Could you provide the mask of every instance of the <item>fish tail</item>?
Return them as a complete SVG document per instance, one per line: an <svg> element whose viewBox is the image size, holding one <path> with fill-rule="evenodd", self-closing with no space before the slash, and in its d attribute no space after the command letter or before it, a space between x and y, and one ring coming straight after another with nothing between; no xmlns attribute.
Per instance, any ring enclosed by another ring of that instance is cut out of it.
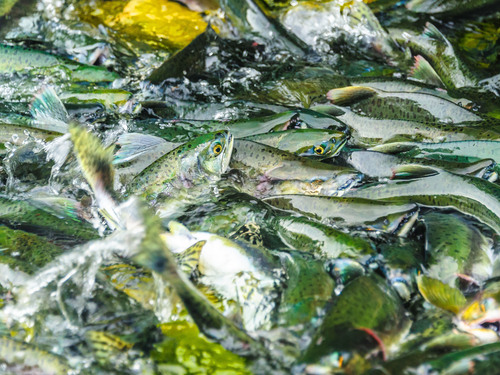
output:
<svg viewBox="0 0 500 375"><path fill-rule="evenodd" d="M421 55L417 55L414 59L415 60L414 64L410 70L409 75L413 78L438 87L444 88L445 85L440 77L428 61Z"/></svg>

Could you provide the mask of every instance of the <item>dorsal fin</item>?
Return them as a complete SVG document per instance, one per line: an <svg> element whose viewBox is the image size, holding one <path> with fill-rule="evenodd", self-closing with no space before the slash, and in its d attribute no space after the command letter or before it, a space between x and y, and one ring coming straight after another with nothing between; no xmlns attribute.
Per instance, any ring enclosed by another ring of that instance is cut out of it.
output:
<svg viewBox="0 0 500 375"><path fill-rule="evenodd" d="M446 38L434 25L429 22L427 22L424 29L423 34L427 37L434 39L440 42L448 44L449 42Z"/></svg>
<svg viewBox="0 0 500 375"><path fill-rule="evenodd" d="M116 143L121 147L115 154L113 164L122 164L131 161L144 154L157 150L161 150L165 149L165 153L171 150L170 146L174 148L177 144L166 141L162 138L150 135L137 133L126 133L121 135Z"/></svg>
<svg viewBox="0 0 500 375"><path fill-rule="evenodd" d="M57 132L64 134L68 132L68 126L69 116L63 104L52 87L47 87L36 96L31 105L31 109L30 111L33 118L32 126L40 129Z"/></svg>

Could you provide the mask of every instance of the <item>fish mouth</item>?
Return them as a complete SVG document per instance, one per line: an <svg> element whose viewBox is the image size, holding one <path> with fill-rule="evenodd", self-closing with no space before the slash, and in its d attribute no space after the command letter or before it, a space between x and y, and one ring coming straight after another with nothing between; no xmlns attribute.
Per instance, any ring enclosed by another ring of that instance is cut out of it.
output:
<svg viewBox="0 0 500 375"><path fill-rule="evenodd" d="M234 136L230 133L228 131L226 138L226 150L222 164L222 173L226 172L229 166L229 165L234 147Z"/></svg>
<svg viewBox="0 0 500 375"><path fill-rule="evenodd" d="M346 138L343 138L333 151L331 156L329 157L334 157L338 155L342 149L347 143L349 139L349 137L344 137Z"/></svg>

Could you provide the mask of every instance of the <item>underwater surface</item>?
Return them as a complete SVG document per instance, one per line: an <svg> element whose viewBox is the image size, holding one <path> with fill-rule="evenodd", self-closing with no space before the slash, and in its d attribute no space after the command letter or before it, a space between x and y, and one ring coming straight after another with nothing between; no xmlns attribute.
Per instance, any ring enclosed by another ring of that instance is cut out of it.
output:
<svg viewBox="0 0 500 375"><path fill-rule="evenodd" d="M0 0L0 374L311 374L497 374L500 363L500 5L497 0L219 0Z"/></svg>

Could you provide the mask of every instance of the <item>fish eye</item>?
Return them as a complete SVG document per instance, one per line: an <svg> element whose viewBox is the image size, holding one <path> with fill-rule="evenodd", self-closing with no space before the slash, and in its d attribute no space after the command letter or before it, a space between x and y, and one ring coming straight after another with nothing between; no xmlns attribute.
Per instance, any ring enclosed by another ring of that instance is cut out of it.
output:
<svg viewBox="0 0 500 375"><path fill-rule="evenodd" d="M319 145L319 146L314 147L314 153L317 155L322 155L325 151L325 147L324 149L323 145Z"/></svg>
<svg viewBox="0 0 500 375"><path fill-rule="evenodd" d="M219 155L222 151L223 148L221 144L217 143L212 147L212 152L213 152L215 156Z"/></svg>

